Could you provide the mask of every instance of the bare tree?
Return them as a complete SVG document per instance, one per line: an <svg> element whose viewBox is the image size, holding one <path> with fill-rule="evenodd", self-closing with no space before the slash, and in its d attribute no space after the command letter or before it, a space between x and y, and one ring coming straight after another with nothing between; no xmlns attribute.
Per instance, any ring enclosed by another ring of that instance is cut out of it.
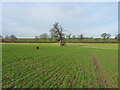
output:
<svg viewBox="0 0 120 90"><path fill-rule="evenodd" d="M50 32L52 36L53 36L58 39L59 43L60 41L60 46L64 46L66 44L64 40L65 39L65 35L64 31L65 31L61 26L61 24L60 26L58 22L54 24L53 23L53 28L51 28Z"/></svg>
<svg viewBox="0 0 120 90"><path fill-rule="evenodd" d="M70 40L72 34L68 34L66 37Z"/></svg>
<svg viewBox="0 0 120 90"><path fill-rule="evenodd" d="M84 38L83 34L79 35L78 34L78 39L81 40Z"/></svg>
<svg viewBox="0 0 120 90"><path fill-rule="evenodd" d="M76 35L73 35L72 38L75 39L76 37Z"/></svg>

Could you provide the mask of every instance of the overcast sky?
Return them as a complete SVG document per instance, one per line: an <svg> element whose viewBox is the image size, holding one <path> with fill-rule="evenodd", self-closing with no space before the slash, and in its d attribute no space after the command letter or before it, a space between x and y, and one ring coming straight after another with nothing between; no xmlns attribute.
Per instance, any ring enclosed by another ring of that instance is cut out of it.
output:
<svg viewBox="0 0 120 90"><path fill-rule="evenodd" d="M82 34L85 36L101 37L100 36L103 32L110 33L112 36L113 38L118 32L118 3L116 2L71 2L26 2L16 2L18 3L11 2L9 3L7 2L2 4L2 21L3 19L2 26L2 33L4 36L7 35L15 34L16 36L21 38L23 37L30 38L34 37L43 33L49 33L49 31L52 27L52 26L55 22L59 22L64 29L67 30L66 33L71 33L77 35Z"/></svg>

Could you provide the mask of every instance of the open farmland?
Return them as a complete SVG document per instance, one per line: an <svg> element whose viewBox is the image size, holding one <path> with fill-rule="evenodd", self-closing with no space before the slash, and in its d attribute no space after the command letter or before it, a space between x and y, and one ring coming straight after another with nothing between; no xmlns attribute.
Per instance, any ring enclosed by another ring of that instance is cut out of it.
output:
<svg viewBox="0 0 120 90"><path fill-rule="evenodd" d="M85 43L87 44L74 43L70 43L65 47L60 47L59 44L55 43L51 44L43 44L45 43L37 44L36 43L32 44L27 43L21 44L17 43L17 44L12 43L10 44L2 44L2 87L5 88L12 88L10 87L19 88L58 88L56 87L63 88L71 88L69 87L76 88L117 88L118 86L118 49L117 44L91 44ZM39 49L36 49L37 46L39 46Z"/></svg>

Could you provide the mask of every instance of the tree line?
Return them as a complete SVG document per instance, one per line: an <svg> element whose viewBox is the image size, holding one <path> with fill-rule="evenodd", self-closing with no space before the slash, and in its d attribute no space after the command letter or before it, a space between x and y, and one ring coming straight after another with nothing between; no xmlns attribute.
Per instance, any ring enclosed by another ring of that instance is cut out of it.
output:
<svg viewBox="0 0 120 90"><path fill-rule="evenodd" d="M86 37L82 34L78 35L72 35L71 33L67 34L66 35L66 30L64 30L64 29L57 21L54 25L53 23L53 26L50 30L48 35L48 33L44 33L38 36L35 36L35 39L51 39L49 40L54 39L56 39L59 43L60 41L60 46L64 46L65 44L65 39L70 39L68 40L72 39L76 39L80 40L89 38L90 39L94 39L94 37ZM4 38L1 34L0 37L2 39L9 39L13 40L13 41L17 39L17 37L16 36L12 34L13 35L6 35ZM108 33L102 33L101 36L104 40L107 39L108 39L112 36ZM115 36L115 40L116 39L120 40L120 34L119 34Z"/></svg>
<svg viewBox="0 0 120 90"><path fill-rule="evenodd" d="M58 24L60 23L56 23L52 26L54 27L50 30L50 34L46 33L44 33L38 36L35 36L35 39L39 39L39 38L43 39L47 39L58 38L61 36L63 37L61 38L74 39L81 39L79 40L84 39L88 39L86 38L91 39L95 38L93 37L86 37L82 34L78 35L72 35L71 33L67 34L66 35L65 30L61 27L62 26ZM112 36L108 33L102 33L100 36L104 39L108 39ZM115 36L115 39L120 39L120 34L119 34Z"/></svg>
<svg viewBox="0 0 120 90"><path fill-rule="evenodd" d="M82 34L78 35L66 34L65 37L67 39L94 39L94 37L90 36L92 37L86 37ZM51 38L57 38L52 35L47 33L44 33L38 36L35 36L35 39L51 39L49 38L53 39ZM102 33L101 36L103 39L108 39L112 36L111 35L106 33ZM117 35L116 35L114 39L120 39L120 34L119 34Z"/></svg>
<svg viewBox="0 0 120 90"><path fill-rule="evenodd" d="M68 39L94 39L94 37L86 37L82 34L78 35L66 34L65 38ZM55 37L54 36L47 33L44 33L38 36L35 36L35 39L48 39L57 38ZM17 39L17 37L16 36L12 34L13 35L6 35L4 38L1 34L0 37L1 40L2 38L5 39ZM110 34L104 33L102 35L101 33L101 37L104 39L108 39L112 36ZM120 39L120 34L119 34L117 35L116 35L114 39Z"/></svg>
<svg viewBox="0 0 120 90"><path fill-rule="evenodd" d="M1 35L0 34L0 39L10 39L14 40L18 38L16 36L12 34L13 35L7 35L4 37Z"/></svg>

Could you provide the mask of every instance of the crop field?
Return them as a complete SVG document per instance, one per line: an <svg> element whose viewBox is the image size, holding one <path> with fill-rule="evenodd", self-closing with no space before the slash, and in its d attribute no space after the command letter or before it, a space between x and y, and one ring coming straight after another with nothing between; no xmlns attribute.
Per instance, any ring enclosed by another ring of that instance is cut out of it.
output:
<svg viewBox="0 0 120 90"><path fill-rule="evenodd" d="M68 43L67 46L61 46L60 47L58 43L51 43L47 44L43 43L15 43L6 44L4 42L2 45L2 87L5 88L118 88L118 45L116 44L103 44L75 43ZM39 49L36 49L37 46L39 46Z"/></svg>

